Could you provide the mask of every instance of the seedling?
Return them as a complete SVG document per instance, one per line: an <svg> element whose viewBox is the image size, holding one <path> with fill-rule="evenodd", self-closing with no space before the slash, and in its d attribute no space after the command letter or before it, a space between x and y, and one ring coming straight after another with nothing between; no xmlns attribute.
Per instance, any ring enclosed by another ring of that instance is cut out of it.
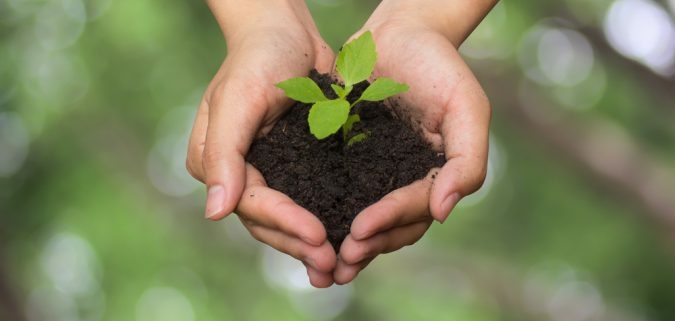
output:
<svg viewBox="0 0 675 321"><path fill-rule="evenodd" d="M335 133L342 127L343 138L346 139L354 124L361 120L358 114L350 114L351 109L358 103L362 101L380 101L408 90L408 86L385 77L379 78L372 82L352 104L346 99L355 84L368 79L374 69L377 57L375 45L371 32L367 31L357 38L344 45L338 54L336 62L336 69L343 81L343 85L332 84L331 87L336 94L338 98L334 99L327 98L316 83L308 77L298 77L289 79L276 84L291 99L312 105L309 112L308 119L310 131L317 139L321 140ZM359 133L351 138L348 143L349 145L367 138L367 133Z"/></svg>

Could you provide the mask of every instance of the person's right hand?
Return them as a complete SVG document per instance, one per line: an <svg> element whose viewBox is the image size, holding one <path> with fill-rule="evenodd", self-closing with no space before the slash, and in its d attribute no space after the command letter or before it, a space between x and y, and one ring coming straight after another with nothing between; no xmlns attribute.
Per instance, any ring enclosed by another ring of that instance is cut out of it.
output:
<svg viewBox="0 0 675 321"><path fill-rule="evenodd" d="M264 178L254 167L244 161L252 140L268 131L292 103L275 84L288 78L307 75L312 68L325 72L330 72L334 59L333 52L320 37L311 16L303 2L280 1L275 2L222 0L208 2L219 23L227 41L228 55L206 90L198 110L188 147L187 168L191 175L207 185L206 218L218 221L234 211L254 238L305 263L311 284L318 287L327 287L333 283L332 272L336 264L336 254L327 240L325 229L316 217L283 194L267 187Z"/></svg>
<svg viewBox="0 0 675 321"><path fill-rule="evenodd" d="M425 178L393 191L358 214L351 225L350 232L341 246L333 281L339 284L349 283L378 255L391 252L414 243L422 237L434 220L443 222L461 198L475 192L482 184L487 171L490 104L476 77L457 51L459 45L493 4L495 0L391 0L382 2L357 35L371 30L377 47L378 59L374 73L375 78L385 76L409 85L410 90L396 97L395 109L410 121L436 150L445 152L446 162L441 168L432 170Z"/></svg>

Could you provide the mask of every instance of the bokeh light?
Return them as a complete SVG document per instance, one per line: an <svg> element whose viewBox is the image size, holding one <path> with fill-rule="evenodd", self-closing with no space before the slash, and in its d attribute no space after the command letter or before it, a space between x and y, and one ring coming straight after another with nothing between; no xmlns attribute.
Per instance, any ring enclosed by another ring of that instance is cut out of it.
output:
<svg viewBox="0 0 675 321"><path fill-rule="evenodd" d="M552 25L545 21L535 26L525 35L521 46L520 61L521 66L529 78L543 85L572 87L579 84L589 76L594 64L594 57L593 50L588 41L584 36L573 30Z"/></svg>
<svg viewBox="0 0 675 321"><path fill-rule="evenodd" d="M99 321L104 314L106 305L104 292L101 287L102 270L101 265L96 253L87 240L78 235L65 232L58 232L48 239L43 248L40 257L39 265L46 282L37 282L26 303L25 310L29 320L34 321L46 320L67 321L77 320L88 321ZM43 278L39 275L35 275L33 280L37 281Z"/></svg>
<svg viewBox="0 0 675 321"><path fill-rule="evenodd" d="M552 320L561 321L584 321L597 320L604 312L604 305L602 297L596 287L587 282L574 281L560 285L549 300L546 308L549 315Z"/></svg>
<svg viewBox="0 0 675 321"><path fill-rule="evenodd" d="M500 1L493 9L490 13L460 48L460 52L464 55L473 59L506 59L514 53L515 48L509 37L505 37L503 33L508 31L509 15L507 1Z"/></svg>
<svg viewBox="0 0 675 321"><path fill-rule="evenodd" d="M469 207L481 203L485 198L489 196L491 191L495 185L499 183L504 174L507 170L508 160L504 150L497 138L490 136L487 170L485 180L481 188L476 192L463 198L458 206L463 207Z"/></svg>
<svg viewBox="0 0 675 321"><path fill-rule="evenodd" d="M86 20L86 14L83 2L80 0L58 0L47 2L37 13L35 18L34 33L34 37L41 46L43 50L55 50L65 48L71 46L77 41L84 31Z"/></svg>
<svg viewBox="0 0 675 321"><path fill-rule="evenodd" d="M538 54L537 56L540 70L546 78L557 85L566 86L573 86L578 84L589 76L594 62L593 50L585 37L575 31L563 29L545 29L540 36L537 50Z"/></svg>
<svg viewBox="0 0 675 321"><path fill-rule="evenodd" d="M607 77L605 69L601 63L596 62L587 78L576 86L557 86L552 89L552 93L555 99L563 107L574 110L583 110L588 109L598 104L600 100L604 97L607 91Z"/></svg>
<svg viewBox="0 0 675 321"><path fill-rule="evenodd" d="M550 88L550 95L563 107L575 110L583 110L595 106L605 94L607 85L606 74L602 63L597 61L594 50L588 39L578 31L564 26L569 23L561 20L544 20L535 25L523 38L519 52L519 63L526 76L537 84Z"/></svg>
<svg viewBox="0 0 675 321"><path fill-rule="evenodd" d="M88 71L83 61L76 56L62 51L45 51L31 46L23 60L24 80L25 87L36 102L34 105L26 106L27 112L45 115L62 112L64 107L71 107L73 103L84 96L90 87L90 81Z"/></svg>
<svg viewBox="0 0 675 321"><path fill-rule="evenodd" d="M303 315L312 320L333 320L345 311L348 307L353 295L353 287L350 285L334 285L329 288L320 290L314 289L311 291L301 291L289 293L290 299L294 307Z"/></svg>
<svg viewBox="0 0 675 321"><path fill-rule="evenodd" d="M172 109L162 118L158 124L157 129L156 141L147 158L147 173L154 187L166 195L177 197L184 196L192 192L201 185L186 172L185 162L188 143L192 122L195 107L190 106Z"/></svg>
<svg viewBox="0 0 675 321"><path fill-rule="evenodd" d="M195 313L191 302L184 294L175 288L167 287L154 287L146 290L138 301L136 307L136 321L191 321L195 320Z"/></svg>
<svg viewBox="0 0 675 321"><path fill-rule="evenodd" d="M616 0L607 13L604 23L604 32L609 42L619 53L643 63L657 73L668 76L675 74L675 26L670 15L659 5L649 0Z"/></svg>
<svg viewBox="0 0 675 321"><path fill-rule="evenodd" d="M267 282L272 286L287 290L296 291L312 291L313 288L309 282L304 265L300 262L269 247L263 245L261 253L261 266L263 274Z"/></svg>
<svg viewBox="0 0 675 321"><path fill-rule="evenodd" d="M289 297L295 308L301 313L311 320L330 320L341 314L348 306L351 300L353 294L352 285L346 285L342 286L334 285L326 289L317 289L311 286L304 265L299 261L285 254L279 252L265 245L262 251L261 266L264 277L270 286L284 291Z"/></svg>
<svg viewBox="0 0 675 321"><path fill-rule="evenodd" d="M51 238L47 243L41 257L42 267L44 272L52 282L56 289L64 293L75 297L86 296L93 294L99 290L99 280L100 268L95 253L91 247L84 239L72 234L58 234Z"/></svg>
<svg viewBox="0 0 675 321"><path fill-rule="evenodd" d="M585 321L606 319L607 313L607 307L604 299L596 285L586 279L585 274L562 262L551 262L542 263L532 267L526 276L526 280L522 290L524 302L532 312L544 316L551 320L562 321Z"/></svg>

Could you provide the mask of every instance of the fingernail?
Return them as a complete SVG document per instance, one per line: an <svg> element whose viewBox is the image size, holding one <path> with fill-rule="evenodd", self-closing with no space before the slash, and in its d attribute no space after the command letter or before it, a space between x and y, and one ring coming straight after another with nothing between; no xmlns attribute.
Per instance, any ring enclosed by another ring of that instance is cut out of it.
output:
<svg viewBox="0 0 675 321"><path fill-rule="evenodd" d="M440 223L444 223L447 218L460 199L460 197L459 193L453 193L444 200L441 205L442 212L442 216L439 220Z"/></svg>
<svg viewBox="0 0 675 321"><path fill-rule="evenodd" d="M222 212L224 206L225 196L225 189L220 185L214 185L209 188L207 193L207 197L205 213L205 218L210 219Z"/></svg>

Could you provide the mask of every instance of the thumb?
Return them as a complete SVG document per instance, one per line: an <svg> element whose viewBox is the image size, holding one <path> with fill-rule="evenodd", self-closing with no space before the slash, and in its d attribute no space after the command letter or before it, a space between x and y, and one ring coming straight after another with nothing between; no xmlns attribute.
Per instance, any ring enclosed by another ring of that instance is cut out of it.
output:
<svg viewBox="0 0 675 321"><path fill-rule="evenodd" d="M432 186L429 200L429 204L432 217L436 220L442 223L446 220L450 213L461 199L461 198L474 192L481 186L485 175L482 172L479 165L462 156L458 156L448 160L438 173Z"/></svg>
<svg viewBox="0 0 675 321"><path fill-rule="evenodd" d="M461 198L474 192L480 188L486 176L489 138L488 131L490 116L490 107L488 102L476 82L471 90L464 90L448 107L449 111L444 117L441 129L445 147L446 162L438 174L432 186L429 203L432 216L442 224Z"/></svg>
<svg viewBox="0 0 675 321"><path fill-rule="evenodd" d="M207 187L206 218L213 220L222 219L234 211L242 195L245 185L246 177L245 156L258 128L264 113L264 106L253 106L261 95L253 95L247 90L239 89L226 85L221 87L216 87L209 105L209 118L202 162Z"/></svg>

